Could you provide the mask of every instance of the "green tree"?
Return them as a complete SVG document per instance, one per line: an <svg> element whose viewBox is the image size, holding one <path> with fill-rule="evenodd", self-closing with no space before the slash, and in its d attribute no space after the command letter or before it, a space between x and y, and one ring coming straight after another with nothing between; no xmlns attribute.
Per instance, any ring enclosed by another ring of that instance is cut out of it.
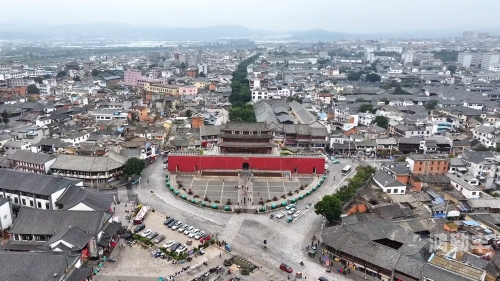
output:
<svg viewBox="0 0 500 281"><path fill-rule="evenodd" d="M428 110L433 110L439 105L439 101L437 100L431 99L433 100L429 100L425 105L425 108Z"/></svg>
<svg viewBox="0 0 500 281"><path fill-rule="evenodd" d="M123 173L124 176L129 177L135 175L141 175L145 167L145 162L135 157L132 157L127 160L122 169Z"/></svg>
<svg viewBox="0 0 500 281"><path fill-rule="evenodd" d="M372 105L374 104L365 103L363 104L361 104L358 110L359 112L364 113L368 111L369 112L373 113L373 114L375 113L377 109Z"/></svg>
<svg viewBox="0 0 500 281"><path fill-rule="evenodd" d="M98 76L100 73L100 71L96 69L94 69L91 71L91 75L94 77Z"/></svg>
<svg viewBox="0 0 500 281"><path fill-rule="evenodd" d="M186 65L183 61L180 65L180 67L183 71L186 67Z"/></svg>
<svg viewBox="0 0 500 281"><path fill-rule="evenodd" d="M483 121L484 121L482 117L478 116L475 116L474 119L475 119L481 123L483 123Z"/></svg>
<svg viewBox="0 0 500 281"><path fill-rule="evenodd" d="M378 125L380 127L387 129L388 127L389 119L387 117L381 116L376 116L372 123Z"/></svg>
<svg viewBox="0 0 500 281"><path fill-rule="evenodd" d="M11 116L11 113L9 112L5 109L1 114L2 118L2 122L6 124L9 122L9 118L7 118Z"/></svg>
<svg viewBox="0 0 500 281"><path fill-rule="evenodd" d="M347 76L347 80L350 81L357 81L359 80L361 76L360 72L349 72Z"/></svg>
<svg viewBox="0 0 500 281"><path fill-rule="evenodd" d="M459 52L458 51L450 50L446 50L444 49L437 52L431 52L434 54L434 58L442 60L443 62L450 61L455 62L458 60L458 56Z"/></svg>
<svg viewBox="0 0 500 281"><path fill-rule="evenodd" d="M232 121L253 122L256 122L255 112L254 111L252 105L238 105L236 106L231 108L231 109L229 113L229 119Z"/></svg>
<svg viewBox="0 0 500 281"><path fill-rule="evenodd" d="M333 195L327 195L322 198L323 199L314 204L314 210L316 214L324 216L327 221L331 223L332 222L340 220L342 213L342 202L337 197L334 193Z"/></svg>
<svg viewBox="0 0 500 281"><path fill-rule="evenodd" d="M34 80L36 83L41 84L43 83L43 78L41 77L35 77Z"/></svg>
<svg viewBox="0 0 500 281"><path fill-rule="evenodd" d="M201 77L206 77L206 75L203 71L199 73L198 76Z"/></svg>
<svg viewBox="0 0 500 281"><path fill-rule="evenodd" d="M448 67L447 65L447 71L448 69L453 76L456 72L457 66L453 65L449 65Z"/></svg>
<svg viewBox="0 0 500 281"><path fill-rule="evenodd" d="M378 74L372 73L368 74L367 74L365 78L366 81L374 83L375 82L379 82L381 81L381 77Z"/></svg>
<svg viewBox="0 0 500 281"><path fill-rule="evenodd" d="M298 96L291 96L287 98L287 102L297 101L298 103L302 104L303 102L303 98L302 98Z"/></svg>
<svg viewBox="0 0 500 281"><path fill-rule="evenodd" d="M187 111L186 109L185 116L186 117L191 117L192 115L192 111L188 109Z"/></svg>
<svg viewBox="0 0 500 281"><path fill-rule="evenodd" d="M477 151L488 151L491 149L482 144L480 144L474 149Z"/></svg>
<svg viewBox="0 0 500 281"><path fill-rule="evenodd" d="M79 76L75 76L74 78L73 76L73 81L77 82L82 80L81 79Z"/></svg>
<svg viewBox="0 0 500 281"><path fill-rule="evenodd" d="M35 86L37 85L31 84L27 86L27 93L30 94L39 94L40 90Z"/></svg>
<svg viewBox="0 0 500 281"><path fill-rule="evenodd" d="M61 78L67 76L67 73L64 71L59 71L56 76L57 78Z"/></svg>

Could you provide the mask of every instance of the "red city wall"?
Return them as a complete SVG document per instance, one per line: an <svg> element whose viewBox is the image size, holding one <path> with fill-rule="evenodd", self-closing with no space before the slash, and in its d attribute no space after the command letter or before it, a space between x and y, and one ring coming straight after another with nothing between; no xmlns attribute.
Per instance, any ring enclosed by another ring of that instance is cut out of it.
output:
<svg viewBox="0 0 500 281"><path fill-rule="evenodd" d="M286 171L296 172L300 174L314 174L314 167L317 175L325 173L324 164L325 166L324 158L298 157L265 157L251 156L247 157L243 156L231 156L187 155L169 155L168 160L168 168L169 172L195 172L199 170L241 170L244 163L249 163L249 169L261 170Z"/></svg>

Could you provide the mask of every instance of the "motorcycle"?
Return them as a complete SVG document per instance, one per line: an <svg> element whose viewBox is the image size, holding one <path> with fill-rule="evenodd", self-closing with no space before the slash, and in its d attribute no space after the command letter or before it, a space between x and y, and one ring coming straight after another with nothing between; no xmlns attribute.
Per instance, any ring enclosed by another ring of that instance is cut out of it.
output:
<svg viewBox="0 0 500 281"><path fill-rule="evenodd" d="M301 260L300 265L304 266L304 262L302 261Z"/></svg>

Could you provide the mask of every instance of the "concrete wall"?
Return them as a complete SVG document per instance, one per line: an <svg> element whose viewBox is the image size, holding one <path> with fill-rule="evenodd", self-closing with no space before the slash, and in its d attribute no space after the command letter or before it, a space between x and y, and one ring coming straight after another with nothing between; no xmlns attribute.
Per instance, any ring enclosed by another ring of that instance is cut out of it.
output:
<svg viewBox="0 0 500 281"><path fill-rule="evenodd" d="M260 170L287 171L296 172L300 174L322 174L325 172L324 165L324 158L320 157L315 158L309 157L281 157L237 156L232 156L222 155L218 156L204 155L174 155L169 155L168 172L195 172L201 170L241 170L244 163L248 163L250 169Z"/></svg>

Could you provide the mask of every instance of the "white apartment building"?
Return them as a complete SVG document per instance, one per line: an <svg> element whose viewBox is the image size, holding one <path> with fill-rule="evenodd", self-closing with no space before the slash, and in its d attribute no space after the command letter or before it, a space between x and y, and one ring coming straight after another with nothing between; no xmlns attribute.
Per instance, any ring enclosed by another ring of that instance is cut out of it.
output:
<svg viewBox="0 0 500 281"><path fill-rule="evenodd" d="M252 101L257 101L261 99L268 99L269 97L269 93L267 89L255 89L253 90L252 91Z"/></svg>
<svg viewBox="0 0 500 281"><path fill-rule="evenodd" d="M128 116L128 114L129 113L118 110L110 109L96 109L98 110L94 110L88 115L95 117L96 121L103 120L113 120L118 119L123 120L127 120Z"/></svg>
<svg viewBox="0 0 500 281"><path fill-rule="evenodd" d="M484 145L488 147L495 146L496 144L493 140L495 136L494 131L495 133L495 128L491 126L487 126L481 125L471 130L473 134L473 138L479 141Z"/></svg>
<svg viewBox="0 0 500 281"><path fill-rule="evenodd" d="M490 65L488 70L494 72L500 72L500 63L494 63Z"/></svg>

